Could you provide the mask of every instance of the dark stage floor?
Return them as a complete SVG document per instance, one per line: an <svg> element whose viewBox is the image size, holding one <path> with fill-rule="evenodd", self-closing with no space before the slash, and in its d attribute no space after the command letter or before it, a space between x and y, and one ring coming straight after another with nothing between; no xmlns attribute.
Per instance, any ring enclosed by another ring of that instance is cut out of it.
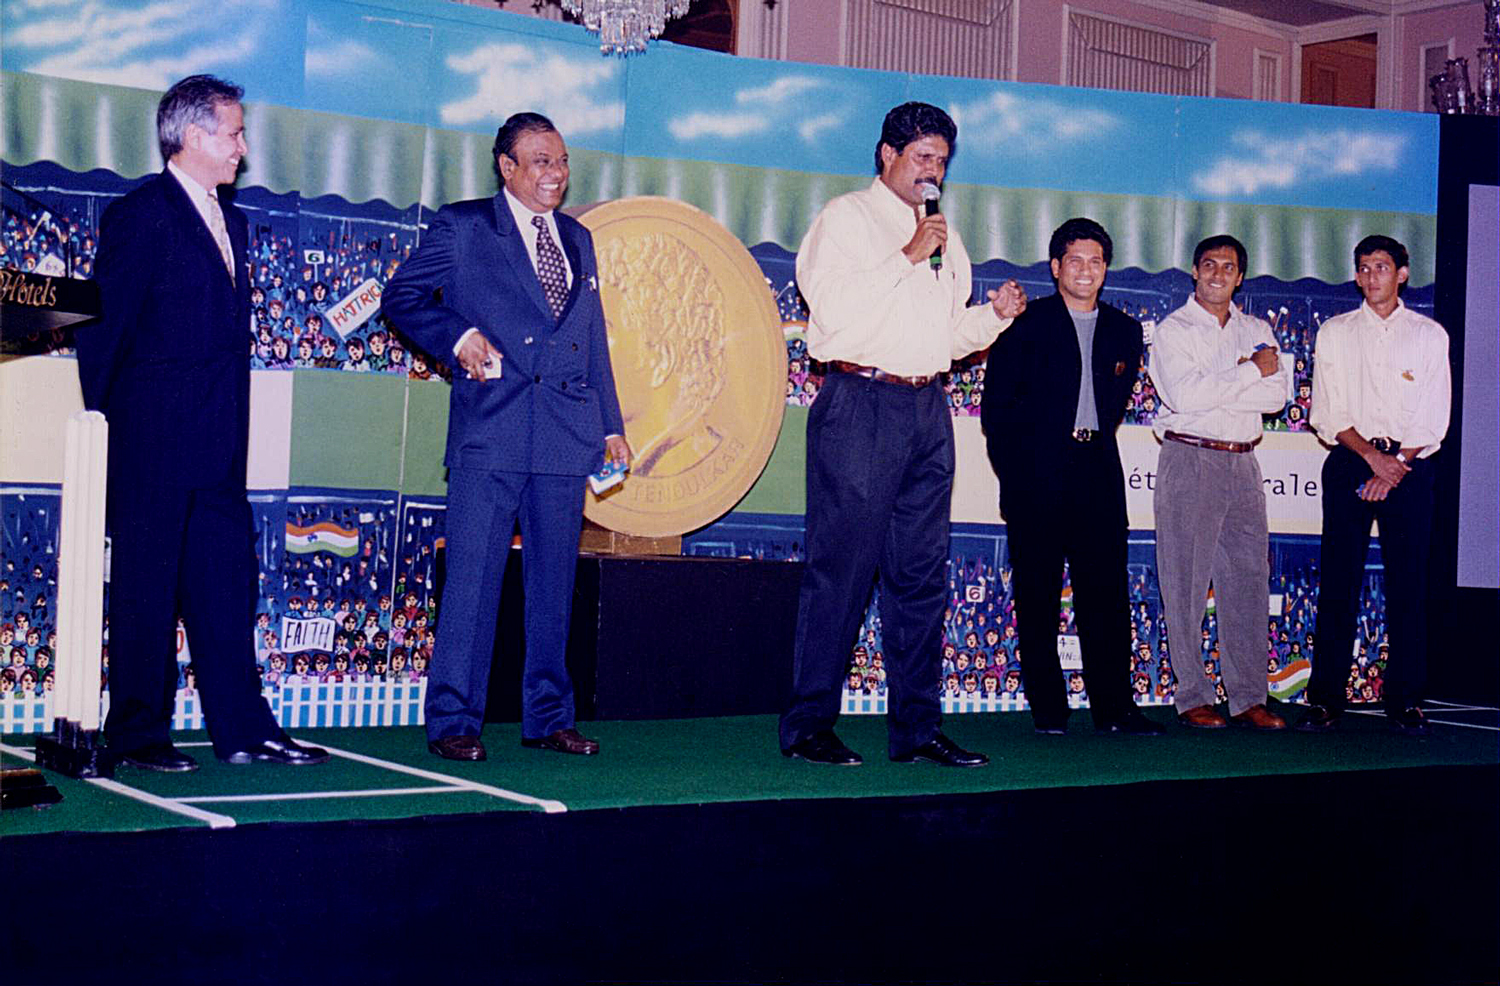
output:
<svg viewBox="0 0 1500 986"><path fill-rule="evenodd" d="M112 786L57 779L62 804L0 815L0 875L12 898L6 982L422 982L437 974L493 982L670 981L1252 981L1319 976L1382 982L1494 981L1500 972L1499 753L1494 710L1434 706L1435 735L1419 740L1389 734L1381 717L1351 715L1339 735L1192 733L1175 726L1161 739L1095 736L1084 713L1066 738L1035 737L1026 714L949 716L945 727L959 742L991 753L991 767L964 771L886 761L883 718L845 717L839 732L868 758L860 769L820 768L778 756L773 717L588 723L605 752L594 760L522 750L514 724L488 726L489 762L462 766L427 756L420 729L307 730L297 736L340 752L324 768L230 767L209 761L196 775L158 776L122 768ZM28 738L8 736L6 762L23 760Z"/></svg>

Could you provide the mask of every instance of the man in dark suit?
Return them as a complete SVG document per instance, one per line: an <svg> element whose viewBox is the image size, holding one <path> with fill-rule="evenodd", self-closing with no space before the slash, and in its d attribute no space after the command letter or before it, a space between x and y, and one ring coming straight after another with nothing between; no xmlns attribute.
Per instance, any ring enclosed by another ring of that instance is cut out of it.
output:
<svg viewBox="0 0 1500 986"><path fill-rule="evenodd" d="M228 762L320 763L327 752L297 745L279 728L261 694L252 641L257 585L253 522L246 494L250 377L248 357L250 316L246 218L218 189L233 183L246 149L240 87L201 74L179 81L163 97L156 113L160 146L168 168L111 205L102 215L96 277L102 295L103 321L77 333L78 367L86 407L104 412L109 422L107 517L112 543L109 615L111 629L110 710L105 728L111 747L128 764L159 771L192 771L198 764L173 746L168 735L177 682L176 621L183 617L214 753Z"/></svg>
<svg viewBox="0 0 1500 986"><path fill-rule="evenodd" d="M1025 646L1022 674L1036 729L1041 734L1065 733L1069 709L1056 643L1064 560L1068 564L1090 708L1098 731L1149 735L1164 731L1135 707L1129 680L1130 626L1127 579L1127 519L1124 482L1116 437L1143 352L1142 327L1134 319L1098 300L1113 254L1109 234L1092 219L1069 219L1052 234L1048 255L1057 293L1032 303L991 348L986 367L982 417L989 456L1000 482L1000 506L1006 522L1019 636Z"/></svg>
<svg viewBox="0 0 1500 986"><path fill-rule="evenodd" d="M417 250L403 263L382 296L383 311L402 331L454 369L448 436L447 576L440 608L440 630L428 678L426 722L430 751L453 760L482 760L487 755L480 739L493 647L497 602L514 526L520 518L526 603L526 655L522 687L522 744L572 754L594 754L600 747L575 729L573 694L565 657L586 476L607 461L628 463L630 456L611 367L591 235L577 220L556 211L566 191L569 172L565 143L547 117L525 112L511 116L498 131L493 151L503 190L493 198L454 203L436 213Z"/></svg>

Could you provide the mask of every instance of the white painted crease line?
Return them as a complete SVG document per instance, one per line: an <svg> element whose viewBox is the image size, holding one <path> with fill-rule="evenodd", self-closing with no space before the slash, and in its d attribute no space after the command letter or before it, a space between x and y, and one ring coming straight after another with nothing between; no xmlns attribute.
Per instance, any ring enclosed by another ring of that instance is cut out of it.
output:
<svg viewBox="0 0 1500 986"><path fill-rule="evenodd" d="M540 807L545 813L562 813L567 811L566 805L561 801L540 798L457 777L334 748L320 743L329 754L406 774L451 785L455 787L486 794L497 798Z"/></svg>
<svg viewBox="0 0 1500 986"><path fill-rule="evenodd" d="M1425 705L1442 707L1446 711L1475 711L1500 712L1500 708L1488 706L1449 702L1434 700L1426 700Z"/></svg>
<svg viewBox="0 0 1500 986"><path fill-rule="evenodd" d="M1429 723L1442 725L1476 729L1484 731L1500 732L1500 727L1456 721L1437 719L1429 717Z"/></svg>
<svg viewBox="0 0 1500 986"><path fill-rule="evenodd" d="M234 828L236 823L232 817L197 808L126 785L114 780L103 778L86 778L86 782L101 788L173 813L185 816L206 823L211 829ZM32 752L5 744L0 744L1 751L35 762L35 756Z"/></svg>
<svg viewBox="0 0 1500 986"><path fill-rule="evenodd" d="M449 785L433 787L424 787L331 791L315 791L273 794L219 795L192 796L171 799L180 804L219 802L248 802L306 800L332 798L380 797L443 793L447 794L468 793L465 789Z"/></svg>
<svg viewBox="0 0 1500 986"><path fill-rule="evenodd" d="M1459 721L1438 719L1428 716L1428 723L1489 731L1500 732L1500 727ZM1380 710L1346 709L1350 714L1374 717L1383 717L1387 714ZM1447 709L1445 713L1451 713L1455 711L1466 711Z"/></svg>

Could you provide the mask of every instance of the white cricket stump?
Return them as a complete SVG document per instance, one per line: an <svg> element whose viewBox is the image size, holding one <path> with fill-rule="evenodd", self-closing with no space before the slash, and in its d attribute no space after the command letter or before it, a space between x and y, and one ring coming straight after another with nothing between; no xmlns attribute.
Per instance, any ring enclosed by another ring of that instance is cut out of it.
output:
<svg viewBox="0 0 1500 986"><path fill-rule="evenodd" d="M57 647L52 732L38 737L36 747L37 763L72 777L113 777L114 762L100 742L101 647L103 628L103 601L108 423L98 411L79 411L67 421L59 539Z"/></svg>

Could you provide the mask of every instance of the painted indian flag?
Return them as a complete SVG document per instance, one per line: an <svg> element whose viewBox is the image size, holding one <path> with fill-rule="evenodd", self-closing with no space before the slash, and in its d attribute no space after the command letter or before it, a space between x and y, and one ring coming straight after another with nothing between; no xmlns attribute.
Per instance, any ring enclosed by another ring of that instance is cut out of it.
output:
<svg viewBox="0 0 1500 986"><path fill-rule="evenodd" d="M305 526L287 523L285 537L286 551L301 554L323 551L344 557L353 557L359 550L359 533L357 529L343 528L329 521Z"/></svg>
<svg viewBox="0 0 1500 986"><path fill-rule="evenodd" d="M1310 662L1306 659L1300 659L1292 662L1268 677L1269 692L1271 696L1283 701L1289 700L1304 688L1310 678L1311 669Z"/></svg>

